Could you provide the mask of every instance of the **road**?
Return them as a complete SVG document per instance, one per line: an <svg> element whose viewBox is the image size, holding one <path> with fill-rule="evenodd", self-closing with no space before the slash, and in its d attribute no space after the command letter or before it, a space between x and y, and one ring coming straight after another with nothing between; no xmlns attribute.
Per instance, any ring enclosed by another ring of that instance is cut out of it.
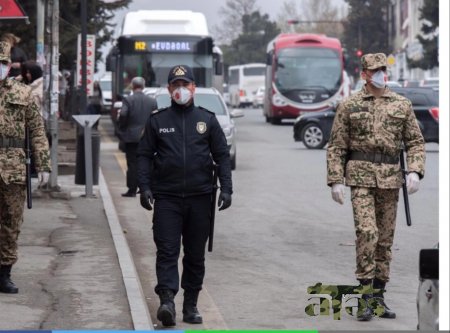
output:
<svg viewBox="0 0 450 333"><path fill-rule="evenodd" d="M412 227L406 226L402 201L399 205L396 235L394 242L391 281L388 285L387 303L397 312L397 320L375 319L367 323L358 322L342 310L341 320L334 320L332 315L311 317L305 314L305 307L310 303L306 288L319 282L335 285L357 285L354 278L355 262L354 231L349 192L343 207L331 200L330 190L326 185L326 150L309 150L292 139L292 122L276 126L265 123L261 110L245 109L245 117L237 119L237 168L233 173L234 192L232 208L217 213L214 251L207 254L205 286L199 301L199 308L204 317L204 325L193 327L181 322L181 291L177 299L178 329L305 329L410 330L416 328L417 318L415 302L418 284L418 253L421 248L433 246L438 240L438 169L439 145L427 144L426 174L419 192L410 197L412 220ZM101 165L132 252L154 323L159 324L155 317L158 300L152 289L156 283L154 270L155 252L151 231L151 214L140 208L139 201L120 197L120 191L125 192L124 178L125 162L123 154L117 150L117 143L108 119L102 119L102 146Z"/></svg>

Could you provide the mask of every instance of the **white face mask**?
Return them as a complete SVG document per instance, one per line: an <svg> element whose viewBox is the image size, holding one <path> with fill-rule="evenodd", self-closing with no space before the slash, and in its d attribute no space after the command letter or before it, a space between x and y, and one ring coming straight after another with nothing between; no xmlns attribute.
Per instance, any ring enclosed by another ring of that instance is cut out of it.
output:
<svg viewBox="0 0 450 333"><path fill-rule="evenodd" d="M371 76L371 83L377 88L384 88L385 86L385 74L381 69Z"/></svg>
<svg viewBox="0 0 450 333"><path fill-rule="evenodd" d="M184 105L189 102L192 97L192 92L188 89L185 87L177 87L172 93L172 98L176 103L180 105Z"/></svg>
<svg viewBox="0 0 450 333"><path fill-rule="evenodd" d="M9 71L9 65L1 64L0 65L0 80L4 80L8 75Z"/></svg>

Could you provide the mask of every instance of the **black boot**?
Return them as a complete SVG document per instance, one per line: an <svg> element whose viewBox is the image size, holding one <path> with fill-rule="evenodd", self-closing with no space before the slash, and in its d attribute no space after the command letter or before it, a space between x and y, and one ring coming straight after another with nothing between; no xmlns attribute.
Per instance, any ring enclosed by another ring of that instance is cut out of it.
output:
<svg viewBox="0 0 450 333"><path fill-rule="evenodd" d="M0 268L0 292L13 294L18 293L18 288L13 282L10 278L10 274L12 266L13 265L1 265Z"/></svg>
<svg viewBox="0 0 450 333"><path fill-rule="evenodd" d="M197 308L197 301L198 299L199 291L188 291L190 292L185 291L184 293L183 310L183 321L187 323L194 324L200 324L203 322L202 317L199 312Z"/></svg>
<svg viewBox="0 0 450 333"><path fill-rule="evenodd" d="M374 314L372 309L370 305L371 302L373 297L373 294L363 294L361 299L359 301L359 305L363 305L362 306L358 306L357 319L359 321L369 321L373 318ZM361 288L368 287L372 287L372 280L370 279L360 279L360 286Z"/></svg>
<svg viewBox="0 0 450 333"><path fill-rule="evenodd" d="M391 310L386 304L384 299L384 295L386 283L383 281L376 278L375 278L373 283L373 287L374 289L378 289L380 290L374 293L374 298L375 300L384 310L383 314L378 317L382 318L385 318L392 319L396 318L396 313Z"/></svg>
<svg viewBox="0 0 450 333"><path fill-rule="evenodd" d="M174 299L174 293L170 289L165 289L158 292L160 299L160 306L157 312L157 319L162 322L163 326L176 326L176 315Z"/></svg>

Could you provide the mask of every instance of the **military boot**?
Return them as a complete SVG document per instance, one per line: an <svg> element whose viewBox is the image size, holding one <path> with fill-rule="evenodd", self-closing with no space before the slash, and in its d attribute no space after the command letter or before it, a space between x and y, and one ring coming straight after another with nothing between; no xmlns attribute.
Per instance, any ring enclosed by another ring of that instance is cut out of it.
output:
<svg viewBox="0 0 450 333"><path fill-rule="evenodd" d="M384 299L384 295L386 283L383 281L376 278L375 278L373 282L373 288L375 289L379 289L379 291L375 292L373 296L376 301L380 306L384 308L384 313L378 317L382 318L385 318L392 319L396 318L396 313L391 310L386 304Z"/></svg>
<svg viewBox="0 0 450 333"><path fill-rule="evenodd" d="M369 321L373 318L374 314L370 304L372 300L373 296L373 294L363 294L361 299L360 302L362 303L362 307L358 307L357 318L358 321ZM361 288L368 287L372 287L372 280L370 279L360 279L360 286Z"/></svg>
<svg viewBox="0 0 450 333"><path fill-rule="evenodd" d="M197 303L199 292L200 291L185 291L184 293L183 310L183 321L187 323L194 324L200 324L203 322L202 317L199 312L197 308Z"/></svg>
<svg viewBox="0 0 450 333"><path fill-rule="evenodd" d="M10 276L12 265L1 265L0 268L0 292L5 293L9 293L11 294L18 293L18 288L13 282L10 277Z"/></svg>
<svg viewBox="0 0 450 333"><path fill-rule="evenodd" d="M173 290L165 289L158 292L160 299L160 306L157 312L157 319L161 321L164 326L176 326L176 315L174 299L174 295Z"/></svg>

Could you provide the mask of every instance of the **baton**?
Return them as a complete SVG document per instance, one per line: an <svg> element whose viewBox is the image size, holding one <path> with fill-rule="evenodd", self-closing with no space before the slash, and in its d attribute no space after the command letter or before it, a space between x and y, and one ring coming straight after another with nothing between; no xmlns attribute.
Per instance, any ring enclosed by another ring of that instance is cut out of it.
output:
<svg viewBox="0 0 450 333"><path fill-rule="evenodd" d="M406 179L407 171L405 165L404 153L404 149L402 148L400 152L400 160L401 170L403 178L403 183L402 185L404 202L406 218L407 226L411 226L411 220L409 203L409 199L407 189Z"/></svg>
<svg viewBox="0 0 450 333"><path fill-rule="evenodd" d="M218 183L218 166L216 163L213 168L213 189L211 198L210 213L211 211L210 228L209 235L208 248L208 252L212 252L213 246L214 231L215 217L216 203L218 186L217 181Z"/></svg>

